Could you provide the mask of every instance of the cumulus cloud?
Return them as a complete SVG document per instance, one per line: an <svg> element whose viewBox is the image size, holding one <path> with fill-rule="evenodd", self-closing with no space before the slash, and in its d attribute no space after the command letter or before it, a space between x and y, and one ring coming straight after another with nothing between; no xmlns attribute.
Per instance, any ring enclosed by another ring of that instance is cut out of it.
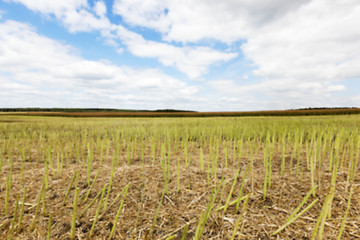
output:
<svg viewBox="0 0 360 240"><path fill-rule="evenodd" d="M255 73L261 76L265 76L278 79L295 78L304 81L337 81L356 76L360 76L360 69L353 66L360 62L360 33L356 24L360 19L360 4L344 4L343 1L331 1L330 5L328 1L320 0L316 0L299 8L296 12L270 24L265 27L257 34L250 35L247 43L243 45L242 49L248 58L252 59L259 68Z"/></svg>
<svg viewBox="0 0 360 240"><path fill-rule="evenodd" d="M360 20L360 5L350 1L331 1L315 0L302 6L296 11L268 24L257 33L249 35L248 41L242 46L242 50L247 58L251 59L258 68L253 73L263 79L262 85L268 85L268 91L277 102L283 99L293 106L322 106L335 106L344 101L334 96L335 92L347 90L341 82L348 79L360 77L360 71L358 67L360 63L360 34L356 25Z"/></svg>
<svg viewBox="0 0 360 240"><path fill-rule="evenodd" d="M151 28L162 33L167 41L171 41L192 42L201 40L205 38L215 39L223 42L230 43L237 40L247 38L248 34L258 28L283 16L295 10L301 5L311 0L286 1L288 0L270 0L266 1L258 0L245 0L241 1L227 0L222 1L212 0L199 0L195 3L191 1L153 0L144 1L138 0L115 0L113 9L114 13L121 15L129 24Z"/></svg>
<svg viewBox="0 0 360 240"><path fill-rule="evenodd" d="M235 53L225 53L212 49L208 47L186 47L182 48L173 46L168 44L151 41L142 40L140 41L131 41L127 42L128 47L131 52L135 55L141 57L151 57L158 58L161 63L166 66L173 66L185 73L191 78L197 78L206 73L208 68L212 63L220 61L227 61L233 59L238 55Z"/></svg>
<svg viewBox="0 0 360 240"><path fill-rule="evenodd" d="M49 16L53 16L59 20L68 28L71 33L80 32L84 31L87 32L97 30L107 29L111 28L111 24L109 20L105 17L106 9L104 2L100 1L95 2L95 5L92 10L89 5L87 0L54 0L50 1L42 0L7 0L13 2L20 3L24 5L33 11Z"/></svg>
<svg viewBox="0 0 360 240"><path fill-rule="evenodd" d="M147 57L156 59L165 66L174 67L185 74L192 79L198 78L207 73L209 66L215 63L223 61L228 61L236 57L239 54L233 53L223 52L206 47L191 47L187 46L183 47L175 46L167 43L163 43L147 40L141 35L131 31L122 26L111 23L106 16L107 9L103 1L97 1L91 10L86 0L58 1L54 1L54 4L50 4L46 1L40 0L33 1L23 0L14 0L12 1L22 3L32 10L40 12L44 14L53 15L63 23L71 33L82 32L99 31L104 38L106 43L118 47L118 41L127 46L129 51L136 56L141 57ZM147 2L141 3L147 6Z"/></svg>
<svg viewBox="0 0 360 240"><path fill-rule="evenodd" d="M21 3L31 10L39 12L43 14L53 14L57 16L62 16L65 12L70 11L83 7L88 7L88 3L87 0L65 0L67 1L59 0L54 0L50 1L44 0L7 0L14 2Z"/></svg>
<svg viewBox="0 0 360 240"><path fill-rule="evenodd" d="M255 0L235 1L231 0L219 1L210 1L200 0L195 3L188 1L181 2L166 0L148 0L145 4L138 0L115 0L113 11L122 16L129 24L150 28L160 32L166 41L187 42L196 42L208 39L214 39L230 45L235 42L244 40L240 50L244 53L245 57L253 63L254 70L252 74L260 78L261 83L249 84L245 81L233 79L229 82L218 81L218 85L213 82L211 86L231 92L235 95L250 92L264 93L276 99L290 97L293 101L294 105L303 100L310 104L313 98L315 104L320 103L325 104L327 100L320 101L314 98L321 96L325 99L334 92L347 90L341 83L343 80L360 77L360 35L357 24L360 20L360 4L355 0L342 1L338 0L303 0L297 1L275 0L267 1Z"/></svg>
<svg viewBox="0 0 360 240"><path fill-rule="evenodd" d="M1 103L13 106L21 99L26 99L25 104L35 105L41 101L43 105L56 106L63 104L70 106L103 106L134 107L138 108L144 105L148 107L170 107L163 101L177 102L181 105L182 100L192 101L193 96L197 94L198 88L190 85L163 73L156 69L135 69L125 66L117 66L107 61L92 61L86 60L76 54L76 49L57 41L38 34L34 28L26 24L14 21L7 21L0 24L0 63ZM65 102L59 99L68 99Z"/></svg>
<svg viewBox="0 0 360 240"><path fill-rule="evenodd" d="M167 1L160 0L158 1L151 0L147 1L142 1L138 0L130 1L114 1L113 11L114 13L122 16L129 24L141 26L148 27L152 28L161 32L166 32L170 30L171 20L168 15L166 11L167 7Z"/></svg>
<svg viewBox="0 0 360 240"><path fill-rule="evenodd" d="M106 15L107 11L107 9L105 3L102 1L98 1L95 3L94 10L97 16L102 17L104 17Z"/></svg>
<svg viewBox="0 0 360 240"><path fill-rule="evenodd" d="M233 78L212 80L205 86L213 90L213 100L199 98L199 106L206 102L213 106L225 107L223 102L237 109L252 105L254 109L289 108L307 106L329 105L339 103L354 103L359 98L355 96L347 96L342 99L336 97L338 93L347 91L345 81L358 81L360 74L360 32L357 27L360 20L360 5L358 0L299 0L295 1L279 0L245 0L241 1L231 0L222 0L175 1L169 0L114 0L113 9L107 9L102 0L95 1L94 6L90 7L87 0L52 1L38 0L11 0L23 4L34 11L56 17L70 32L99 31L105 42L113 46L121 54L124 49L139 57L154 58L165 66L173 67L186 74L189 78L194 79L204 76L213 64L226 62L239 56L247 59L239 62L232 69L248 69L247 78L242 78L243 72L234 71ZM106 15L109 12L119 15L129 26L147 28L158 32L162 37L162 41L149 40L140 34L116 23L111 23ZM100 77L92 71L92 63L84 62L82 66L92 74L75 73L82 77L98 83ZM228 50L220 50L207 42L223 43ZM101 63L108 75L117 66ZM244 66L244 62L251 62L251 66ZM8 57L10 61L22 61ZM54 73L63 71L54 69ZM112 81L105 78L100 81ZM71 69L77 67L67 66ZM65 48L72 47L61 45Z"/></svg>
<svg viewBox="0 0 360 240"><path fill-rule="evenodd" d="M300 77L310 81L342 79L348 77L359 76L359 72L354 68L359 59L359 45L360 39L357 24L360 20L360 5L354 0L343 1L309 0L292 1L280 0L263 1L259 0L237 1L230 0L224 1L200 0L195 3L188 1L182 2L166 0L150 0L145 2L138 0L115 0L113 11L119 14L130 24L152 28L162 33L164 38L170 41L192 42L209 38L228 43L246 39L241 49L246 55L260 69L254 73L262 76L280 78Z"/></svg>

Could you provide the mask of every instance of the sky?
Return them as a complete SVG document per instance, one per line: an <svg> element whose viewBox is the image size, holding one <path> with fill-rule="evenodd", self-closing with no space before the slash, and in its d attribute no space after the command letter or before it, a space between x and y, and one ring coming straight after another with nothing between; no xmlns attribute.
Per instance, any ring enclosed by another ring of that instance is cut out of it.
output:
<svg viewBox="0 0 360 240"><path fill-rule="evenodd" d="M201 111L240 111L288 109L314 107L360 107L360 0L354 0L191 0L0 0L0 107L55 107L78 108L159 109L181 109Z"/></svg>

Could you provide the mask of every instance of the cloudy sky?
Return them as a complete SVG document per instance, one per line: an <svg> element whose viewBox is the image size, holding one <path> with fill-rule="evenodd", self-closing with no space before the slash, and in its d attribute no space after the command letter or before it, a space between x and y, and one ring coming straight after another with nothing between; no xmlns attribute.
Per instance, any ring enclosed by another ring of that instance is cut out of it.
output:
<svg viewBox="0 0 360 240"><path fill-rule="evenodd" d="M204 111L231 111L281 109L312 107L360 106L360 0L181 0L4 0L0 0L0 107L89 107L135 109L157 109L168 108Z"/></svg>

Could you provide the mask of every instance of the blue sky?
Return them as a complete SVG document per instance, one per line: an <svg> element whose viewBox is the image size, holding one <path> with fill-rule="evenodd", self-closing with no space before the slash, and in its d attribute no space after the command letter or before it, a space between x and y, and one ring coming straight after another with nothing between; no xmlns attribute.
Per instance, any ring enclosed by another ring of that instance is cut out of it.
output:
<svg viewBox="0 0 360 240"><path fill-rule="evenodd" d="M137 109L157 109L168 108L204 111L239 111L317 107L360 106L360 32L357 25L360 20L360 3L356 0L301 0L297 1L277 0L244 0L240 1L226 0L222 1L210 0L186 1L162 0L97 0L2 0L0 6L0 107L83 107Z"/></svg>

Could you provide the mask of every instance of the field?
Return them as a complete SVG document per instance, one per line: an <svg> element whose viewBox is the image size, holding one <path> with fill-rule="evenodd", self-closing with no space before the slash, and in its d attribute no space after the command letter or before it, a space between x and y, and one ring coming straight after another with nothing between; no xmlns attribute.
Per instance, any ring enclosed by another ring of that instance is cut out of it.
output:
<svg viewBox="0 0 360 240"><path fill-rule="evenodd" d="M360 114L360 108L321 108L286 110L264 111L254 111L232 112L198 112L166 109L153 111L131 110L101 109L78 109L66 108L62 109L52 108L0 108L0 115L44 116L67 117L145 117L153 118L162 117L178 118L189 117L227 117L272 116L295 116L338 115L345 115Z"/></svg>
<svg viewBox="0 0 360 240"><path fill-rule="evenodd" d="M162 118L98 118L0 115L0 239L212 239L360 239L360 179L359 175L360 131L360 115L264 117Z"/></svg>

